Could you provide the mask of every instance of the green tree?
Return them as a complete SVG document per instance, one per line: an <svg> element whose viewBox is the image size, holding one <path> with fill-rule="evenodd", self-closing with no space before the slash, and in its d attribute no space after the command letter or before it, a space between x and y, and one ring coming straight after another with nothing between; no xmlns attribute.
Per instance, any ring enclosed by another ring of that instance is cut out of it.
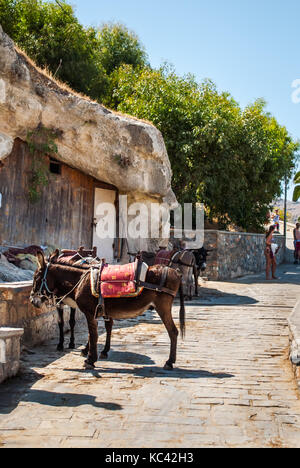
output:
<svg viewBox="0 0 300 468"><path fill-rule="evenodd" d="M265 112L265 103L260 99L243 111L228 93L219 93L212 82L206 81L198 85L192 76L180 78L168 66L156 71L148 67L136 70L129 66L122 66L118 72L118 84L113 93L119 110L153 122L161 131L164 137L173 170L173 188L180 202L203 202L210 218L218 218L220 224L225 227L233 223L246 230L261 230L274 198L281 194L281 183L285 176L292 173L298 144L292 141L286 129L280 126L274 118Z"/></svg>
<svg viewBox="0 0 300 468"><path fill-rule="evenodd" d="M78 22L72 6L64 0L53 0L46 2L42 0L0 0L0 23L7 34L42 68L46 68L58 79L66 83L73 89L101 102L111 104L111 95L114 84L113 71L123 64L130 64L135 67L147 64L147 55L137 36L123 25L117 24L105 24L100 28L85 28Z"/></svg>
<svg viewBox="0 0 300 468"><path fill-rule="evenodd" d="M292 176L299 145L289 135L285 127L280 126L274 117L266 112L264 100L258 100L244 109L227 93L218 92L216 86L209 79L198 84L192 75L179 77L168 64L157 70L150 68L145 50L137 36L121 24L105 24L99 28L85 28L78 21L71 6L64 0L0 0L0 22L4 29L39 66L48 68L53 75L68 84L75 90L118 110L152 122L163 134L173 170L173 188L180 202L201 202L205 204L207 216L212 219L218 218L220 225L226 228L231 222L246 230L257 231L261 230L273 200L281 195L282 181ZM300 197L300 186L296 186L295 196Z"/></svg>
<svg viewBox="0 0 300 468"><path fill-rule="evenodd" d="M299 200L300 196L300 172L298 172L294 178L294 184L296 184L296 186L294 190L293 197L293 201L296 202Z"/></svg>
<svg viewBox="0 0 300 468"><path fill-rule="evenodd" d="M97 46L97 32L92 28L85 28L80 25L74 14L72 7L63 0L46 2L39 0L0 0L0 22L5 32L42 68L46 68L57 78L66 83L75 90L83 93L95 99L102 94L108 85L107 78L104 71L101 67Z"/></svg>
<svg viewBox="0 0 300 468"><path fill-rule="evenodd" d="M106 73L110 75L122 65L125 64L131 65L135 68L147 65L147 55L144 48L135 33L129 30L126 26L121 24L107 23L102 26L98 31L97 38L97 45L99 49L101 63Z"/></svg>
<svg viewBox="0 0 300 468"><path fill-rule="evenodd" d="M119 103L113 97L114 89L118 87L118 69L124 65L131 65L133 69L141 68L149 65L147 55L143 46L134 32L130 31L125 25L119 24L108 23L103 25L98 29L97 38L97 45L99 54L99 58L101 66L105 72L108 82L108 86L101 98L102 102L109 107L116 109Z"/></svg>

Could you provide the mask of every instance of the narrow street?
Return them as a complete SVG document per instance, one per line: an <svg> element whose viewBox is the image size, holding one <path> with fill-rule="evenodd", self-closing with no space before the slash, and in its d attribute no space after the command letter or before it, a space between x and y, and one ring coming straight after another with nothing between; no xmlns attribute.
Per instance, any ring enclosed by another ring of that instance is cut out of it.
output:
<svg viewBox="0 0 300 468"><path fill-rule="evenodd" d="M288 318L299 296L300 266L284 265L279 268L280 281L266 282L262 274L229 282L208 282L203 285L200 298L186 305L186 341L179 339L176 369L172 372L161 370L169 352L169 341L166 331L155 312L149 312L139 319L116 323L112 339L112 350L108 361L98 361L96 371L84 371L80 349L87 339L86 326L76 332L77 349L61 354L56 351L56 340L24 352L20 376L0 386L0 447L161 447L300 447L300 400L288 355ZM99 326L99 352L104 341L102 322ZM178 309L177 305L174 310L177 324Z"/></svg>

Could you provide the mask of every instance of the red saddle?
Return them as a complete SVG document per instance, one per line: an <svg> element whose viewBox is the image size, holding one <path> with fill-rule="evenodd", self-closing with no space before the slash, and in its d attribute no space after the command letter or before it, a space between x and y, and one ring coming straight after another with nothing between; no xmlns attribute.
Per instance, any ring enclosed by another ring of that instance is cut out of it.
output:
<svg viewBox="0 0 300 468"><path fill-rule="evenodd" d="M101 278L101 294L103 298L114 298L123 297L136 294L137 290L135 281L136 273L136 263L131 263L124 265L105 265L102 271Z"/></svg>
<svg viewBox="0 0 300 468"><path fill-rule="evenodd" d="M170 263L172 258L177 251L175 250L169 251L165 250L161 250L156 254L155 261L155 265L162 265L169 266Z"/></svg>
<svg viewBox="0 0 300 468"><path fill-rule="evenodd" d="M92 282L91 287L93 295L99 296L99 288L101 288L101 294L102 298L111 298L134 297L142 293L143 287L137 287L138 280L145 281L146 275L148 268L146 264L142 263L140 268L138 270L138 262L123 265L104 265L101 272L101 279L99 283L99 269L98 271L94 269L91 274L91 280ZM96 274L97 278L92 276Z"/></svg>

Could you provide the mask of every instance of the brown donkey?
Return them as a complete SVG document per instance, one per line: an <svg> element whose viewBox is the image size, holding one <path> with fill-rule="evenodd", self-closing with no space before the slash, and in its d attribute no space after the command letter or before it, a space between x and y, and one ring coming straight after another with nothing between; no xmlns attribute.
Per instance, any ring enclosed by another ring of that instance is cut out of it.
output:
<svg viewBox="0 0 300 468"><path fill-rule="evenodd" d="M182 288L181 275L177 270L160 265L156 265L148 269L145 283L147 284L140 295L134 298L129 297L105 299L105 311L109 319L106 326L107 334L107 341L101 357L107 357L110 347L110 337L113 320L134 318L143 314L150 306L154 306L165 326L169 335L171 344L169 358L164 367L167 370L172 370L176 360L178 331L174 323L172 315L172 307L174 299L178 291L180 292L180 329L183 338L185 331L185 313L184 300ZM66 296L73 301L86 316L89 334L89 347L88 356L85 364L85 368L95 368L94 364L98 359L97 349L98 335L98 325L94 315L98 305L98 299L92 295L90 281L90 270L55 263L60 252L56 251L51 257L48 264L42 252L37 254L39 267L34 276L33 287L30 298L31 303L37 308L41 308L43 304L49 303L55 297L60 299ZM164 289L170 292L159 290L162 282L164 277Z"/></svg>
<svg viewBox="0 0 300 468"><path fill-rule="evenodd" d="M192 300L193 296L199 297L198 296L199 291L197 266L195 257L192 251L188 250L182 250L174 249L171 251L167 251L166 249L162 249L155 253L142 251L138 254L146 264L150 266L156 265L158 264L167 266L171 268L178 269L182 275L183 294L186 299ZM128 253L131 261L134 261L137 255L132 253Z"/></svg>

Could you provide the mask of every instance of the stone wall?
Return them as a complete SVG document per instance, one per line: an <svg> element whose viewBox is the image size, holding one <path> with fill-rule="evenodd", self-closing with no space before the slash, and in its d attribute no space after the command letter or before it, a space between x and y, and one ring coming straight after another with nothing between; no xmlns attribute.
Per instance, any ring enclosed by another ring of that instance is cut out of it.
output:
<svg viewBox="0 0 300 468"><path fill-rule="evenodd" d="M29 298L32 285L30 281L25 283L10 283L0 284L0 327L24 328L24 335L21 341L27 346L35 346L55 337L58 337L57 313L55 308L42 310L36 309L29 303ZM66 329L68 329L69 313L69 308L66 307L64 317ZM76 315L76 321L85 321L84 315L79 311Z"/></svg>
<svg viewBox="0 0 300 468"><path fill-rule="evenodd" d="M218 280L227 280L243 276L248 274L252 274L261 272L265 269L266 261L264 253L265 247L265 235L259 234L240 233L220 231L205 231L204 246L208 249L213 249L208 258L207 265L206 275L209 279ZM276 243L282 247L277 255L277 260L278 264L283 263L284 259L284 236L276 236Z"/></svg>
<svg viewBox="0 0 300 468"><path fill-rule="evenodd" d="M23 329L0 328L0 383L9 378L14 377L18 373L20 364L20 339L23 334Z"/></svg>

